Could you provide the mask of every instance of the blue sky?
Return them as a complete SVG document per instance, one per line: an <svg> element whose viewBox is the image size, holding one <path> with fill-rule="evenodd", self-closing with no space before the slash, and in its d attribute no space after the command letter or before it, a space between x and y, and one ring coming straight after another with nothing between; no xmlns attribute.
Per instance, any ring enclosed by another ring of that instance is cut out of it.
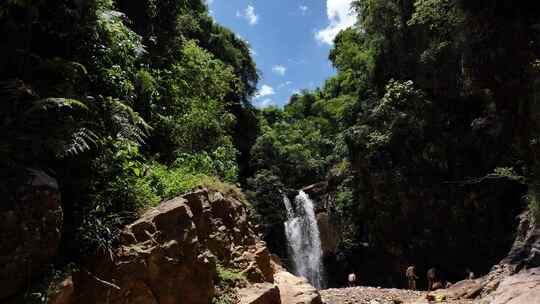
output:
<svg viewBox="0 0 540 304"><path fill-rule="evenodd" d="M353 24L355 19L350 13L350 0L207 0L211 14L217 22L231 29L250 44L253 56L261 75L259 83L259 93L252 101L255 106L262 107L273 105L282 106L288 102L289 98L294 92L304 89L311 89L323 85L324 80L336 73L328 59L328 54L332 46L332 40L339 31Z"/></svg>

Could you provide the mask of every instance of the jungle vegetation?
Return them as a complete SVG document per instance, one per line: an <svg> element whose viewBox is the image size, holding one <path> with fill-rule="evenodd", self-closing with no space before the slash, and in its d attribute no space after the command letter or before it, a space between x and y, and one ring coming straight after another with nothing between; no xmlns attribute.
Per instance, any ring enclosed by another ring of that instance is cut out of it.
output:
<svg viewBox="0 0 540 304"><path fill-rule="evenodd" d="M226 183L244 189L271 250L283 253L278 237L283 220L282 193L326 180L332 200L330 214L341 230L339 249L333 261L369 270L360 259L389 265L387 274L411 259L427 259L432 265L451 259L456 269L475 264L484 272L503 255L512 241L516 215L528 206L540 219L540 194L538 102L540 86L540 10L537 3L502 0L360 0L353 2L358 24L339 33L328 57L338 72L319 88L294 94L283 108L256 109L250 102L256 91L259 75L246 42L211 19L203 0L130 1L126 0L6 0L0 7L0 120L2 135L0 139L0 193L6 205L16 204L16 190L31 168L43 170L59 181L64 212L62 264L76 260L87 250L109 250L115 244L119 227L135 218L140 211L202 185L211 187ZM372 282L393 285L393 278L370 273Z"/></svg>

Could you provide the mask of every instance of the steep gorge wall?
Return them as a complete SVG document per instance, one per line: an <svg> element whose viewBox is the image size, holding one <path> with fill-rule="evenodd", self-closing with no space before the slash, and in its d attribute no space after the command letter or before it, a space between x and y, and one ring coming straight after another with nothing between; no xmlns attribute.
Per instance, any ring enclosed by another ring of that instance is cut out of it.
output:
<svg viewBox="0 0 540 304"><path fill-rule="evenodd" d="M354 177L354 200L361 205L356 221L365 225L359 232L364 235L369 246L361 251L363 260L370 263L356 263L359 272L365 272L369 283L386 286L404 286L403 271L408 264L416 263L419 273L424 276L429 267L438 267L450 281L462 279L467 267L479 274L485 274L506 255L511 248L519 221L517 216L527 208L526 194L538 181L535 142L538 129L536 123L538 99L533 96L539 73L533 68L539 54L537 16L540 11L538 4L514 4L509 1L446 1L462 10L463 22L451 30L449 36L439 33L428 33L415 26L404 26L402 32L387 38L394 46L381 52L377 66L377 82L382 91L390 78L414 81L414 86L425 92L432 108L426 111L424 125L421 134L404 131L396 136L397 140L373 154L353 138L350 139L351 167ZM431 50L422 43L439 43L446 39L449 49L434 57L432 63L420 59ZM399 15L406 21L411 19L411 13L406 10ZM414 1L403 1L404 6L411 6ZM407 68L397 71L396 66Z"/></svg>
<svg viewBox="0 0 540 304"><path fill-rule="evenodd" d="M403 207L396 212L393 221L384 223L385 227L378 240L371 234L369 223L375 219L376 212L364 210L358 213L358 218L350 215L345 218L337 212L335 202L337 191L332 180L309 186L303 189L315 202L321 235L321 243L324 251L327 280L330 287L346 286L346 275L352 271L357 272L362 284L395 287L403 287L403 271L410 263L416 263L421 278L420 287L424 288L425 273L429 267L437 267L446 280L456 281L465 278L465 269L470 268L478 274L488 273L492 267L508 254L514 240L519 221L517 217L525 207L522 198L526 187L514 181L502 178L492 181L488 181L475 185L461 186L449 189L444 187L428 190L424 188L424 193L402 193L399 199Z"/></svg>

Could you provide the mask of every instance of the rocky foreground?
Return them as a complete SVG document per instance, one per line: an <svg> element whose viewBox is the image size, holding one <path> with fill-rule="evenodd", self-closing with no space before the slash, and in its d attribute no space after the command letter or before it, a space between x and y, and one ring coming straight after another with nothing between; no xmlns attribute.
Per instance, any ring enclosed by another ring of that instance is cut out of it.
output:
<svg viewBox="0 0 540 304"><path fill-rule="evenodd" d="M426 297L428 294L427 292L398 289L389 289L369 287L351 287L353 288L330 289L320 291L322 299L325 304L409 304L419 304L430 303ZM456 304L464 304L473 303L469 300L448 300L441 303Z"/></svg>
<svg viewBox="0 0 540 304"><path fill-rule="evenodd" d="M61 283L50 304L197 304L220 303L255 304L322 304L319 293L306 279L294 276L283 268L278 258L270 254L264 242L260 240L248 219L248 210L239 193L227 193L206 189L201 189L163 203L141 215L139 219L123 229L120 238L120 243L110 256L90 255L80 269Z"/></svg>
<svg viewBox="0 0 540 304"><path fill-rule="evenodd" d="M424 294L423 292L397 289L388 289L369 287L351 287L353 288L330 289L320 291L323 302L327 304L386 304L403 303L406 301L411 301L419 298Z"/></svg>
<svg viewBox="0 0 540 304"><path fill-rule="evenodd" d="M403 290L399 289L388 289L369 287L358 287L338 289L327 289L320 292L324 304L434 304L438 303L455 304L540 304L540 268L525 269L516 273L509 273L510 268L499 265L487 276L474 280L465 280L457 283L447 289L443 289L432 292Z"/></svg>

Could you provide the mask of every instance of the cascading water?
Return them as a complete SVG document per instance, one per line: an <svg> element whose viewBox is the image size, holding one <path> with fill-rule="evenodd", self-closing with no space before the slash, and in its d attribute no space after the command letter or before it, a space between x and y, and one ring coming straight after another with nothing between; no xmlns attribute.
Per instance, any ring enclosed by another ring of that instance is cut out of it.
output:
<svg viewBox="0 0 540 304"><path fill-rule="evenodd" d="M305 277L315 288L320 289L324 287L324 283L322 261L322 253L320 237L313 204L309 196L301 190L295 199L295 208L284 194L283 200L287 211L287 220L284 225L288 246L289 255L293 262L295 274Z"/></svg>

